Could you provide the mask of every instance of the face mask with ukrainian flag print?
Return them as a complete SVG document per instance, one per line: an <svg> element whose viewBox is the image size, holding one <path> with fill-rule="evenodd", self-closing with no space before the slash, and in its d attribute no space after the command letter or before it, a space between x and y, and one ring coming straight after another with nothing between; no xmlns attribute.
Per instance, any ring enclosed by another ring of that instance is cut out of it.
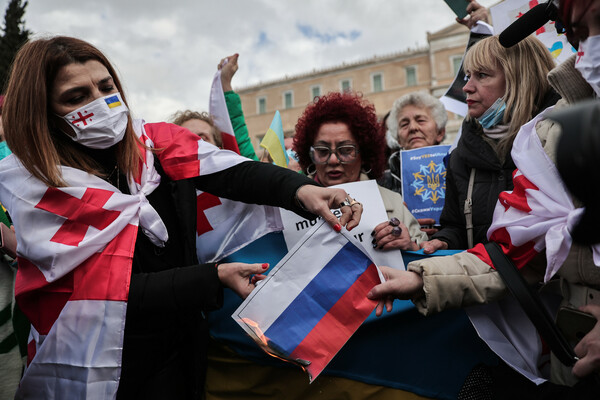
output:
<svg viewBox="0 0 600 400"><path fill-rule="evenodd" d="M115 93L95 100L80 108L62 117L65 120L69 123L75 134L71 139L87 147L97 149L103 149L111 147L121 141L125 133L128 120L129 111L121 97L120 93Z"/></svg>

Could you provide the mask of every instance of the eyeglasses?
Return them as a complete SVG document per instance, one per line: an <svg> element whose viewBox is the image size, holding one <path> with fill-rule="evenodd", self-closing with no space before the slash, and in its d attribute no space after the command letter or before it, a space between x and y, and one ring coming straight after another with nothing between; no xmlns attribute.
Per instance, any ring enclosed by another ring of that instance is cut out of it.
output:
<svg viewBox="0 0 600 400"><path fill-rule="evenodd" d="M324 146L315 146L310 148L310 156L313 162L320 165L325 164L329 161L332 153L335 154L340 163L344 164L348 164L353 162L356 158L359 151L355 145L342 145L333 150L328 147Z"/></svg>

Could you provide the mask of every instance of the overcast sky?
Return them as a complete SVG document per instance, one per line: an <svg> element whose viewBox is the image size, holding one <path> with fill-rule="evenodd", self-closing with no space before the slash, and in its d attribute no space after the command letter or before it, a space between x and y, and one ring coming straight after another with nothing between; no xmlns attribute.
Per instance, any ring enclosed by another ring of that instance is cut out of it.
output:
<svg viewBox="0 0 600 400"><path fill-rule="evenodd" d="M240 68L233 80L234 88L241 87L368 58L426 45L426 31L433 32L454 23L454 14L443 0L295 0L101 0L29 0L24 19L27 28L37 35L68 35L87 40L101 49L113 63L119 72L133 115L151 122L166 120L176 110L188 108L199 110L207 110L210 85L219 59L238 52ZM3 19L8 0L0 0ZM481 0L482 5L490 6L497 1Z"/></svg>

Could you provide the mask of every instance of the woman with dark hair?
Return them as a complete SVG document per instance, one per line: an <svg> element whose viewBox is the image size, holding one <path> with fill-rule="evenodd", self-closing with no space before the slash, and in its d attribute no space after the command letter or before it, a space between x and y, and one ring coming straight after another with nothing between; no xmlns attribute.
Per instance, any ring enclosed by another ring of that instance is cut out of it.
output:
<svg viewBox="0 0 600 400"><path fill-rule="evenodd" d="M252 161L209 145L187 130L171 124L149 124L131 118L121 84L112 65L98 49L86 42L64 36L28 42L17 54L10 77L3 115L6 140L13 153L0 163L0 200L12 216L17 236L19 261L16 286L17 302L32 324L29 361L16 398L202 398L206 365L207 329L206 313L221 306L224 286L246 298L269 265L233 263L199 265L196 255L196 188L216 196L251 203L283 207L308 216L320 215L339 231L344 224L351 230L360 221L361 207L343 207L340 221L329 210L351 200L343 190L318 187L313 181L291 171Z"/></svg>
<svg viewBox="0 0 600 400"><path fill-rule="evenodd" d="M385 166L385 135L379 128L374 106L357 93L347 92L343 93L333 92L316 99L313 103L309 104L298 121L294 140L294 149L298 155L300 165L307 175L325 186L379 178L383 173ZM385 249L418 250L421 242L427 239L427 235L420 230L420 225L405 206L401 195L379 186L380 193L390 220L377 240L373 239L373 247Z"/></svg>

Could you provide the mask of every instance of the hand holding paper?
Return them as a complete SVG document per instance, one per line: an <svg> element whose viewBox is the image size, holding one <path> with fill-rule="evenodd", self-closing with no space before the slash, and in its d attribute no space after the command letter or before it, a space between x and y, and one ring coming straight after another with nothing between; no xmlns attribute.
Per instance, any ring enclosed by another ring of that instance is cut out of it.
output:
<svg viewBox="0 0 600 400"><path fill-rule="evenodd" d="M386 280L386 281L376 286L370 290L367 296L370 299L379 301L376 310L376 316L382 316L384 304L388 312L392 312L392 303L395 298L407 300L424 294L423 289L423 278L418 274L411 271L405 271L383 266L379 268Z"/></svg>
<svg viewBox="0 0 600 400"><path fill-rule="evenodd" d="M365 297L370 289L381 281L381 275L357 240L343 232L339 234L333 231L321 220L303 238L278 264L270 273L266 280L241 304L231 317L268 353L300 365L309 373L310 381L314 380L374 309L377 303Z"/></svg>
<svg viewBox="0 0 600 400"><path fill-rule="evenodd" d="M357 203L351 206L339 207L349 196L343 189L327 188L311 185L304 185L298 191L297 195L298 199L306 209L314 214L321 216L327 223L337 231L341 230L335 227L337 225L346 226L347 230L351 230L359 224L363 209L361 204ZM342 215L339 220L335 216L330 210L340 208Z"/></svg>
<svg viewBox="0 0 600 400"><path fill-rule="evenodd" d="M263 279L267 276L262 275L268 268L268 264L256 264L234 263L227 263L217 265L219 279L223 284L231 289L243 299L245 299L252 291L258 281Z"/></svg>
<svg viewBox="0 0 600 400"><path fill-rule="evenodd" d="M457 21L459 20L458 19L462 19L468 15L467 7L469 6L469 0L444 0L446 3L452 10L456 15L457 16Z"/></svg>
<svg viewBox="0 0 600 400"><path fill-rule="evenodd" d="M476 0L466 0L467 4L466 8L460 13L455 12L457 15L456 21L461 24L465 25L470 29L476 25L478 21L489 23L489 14L487 8L478 3ZM460 3L464 6L465 0L461 0L454 3Z"/></svg>

